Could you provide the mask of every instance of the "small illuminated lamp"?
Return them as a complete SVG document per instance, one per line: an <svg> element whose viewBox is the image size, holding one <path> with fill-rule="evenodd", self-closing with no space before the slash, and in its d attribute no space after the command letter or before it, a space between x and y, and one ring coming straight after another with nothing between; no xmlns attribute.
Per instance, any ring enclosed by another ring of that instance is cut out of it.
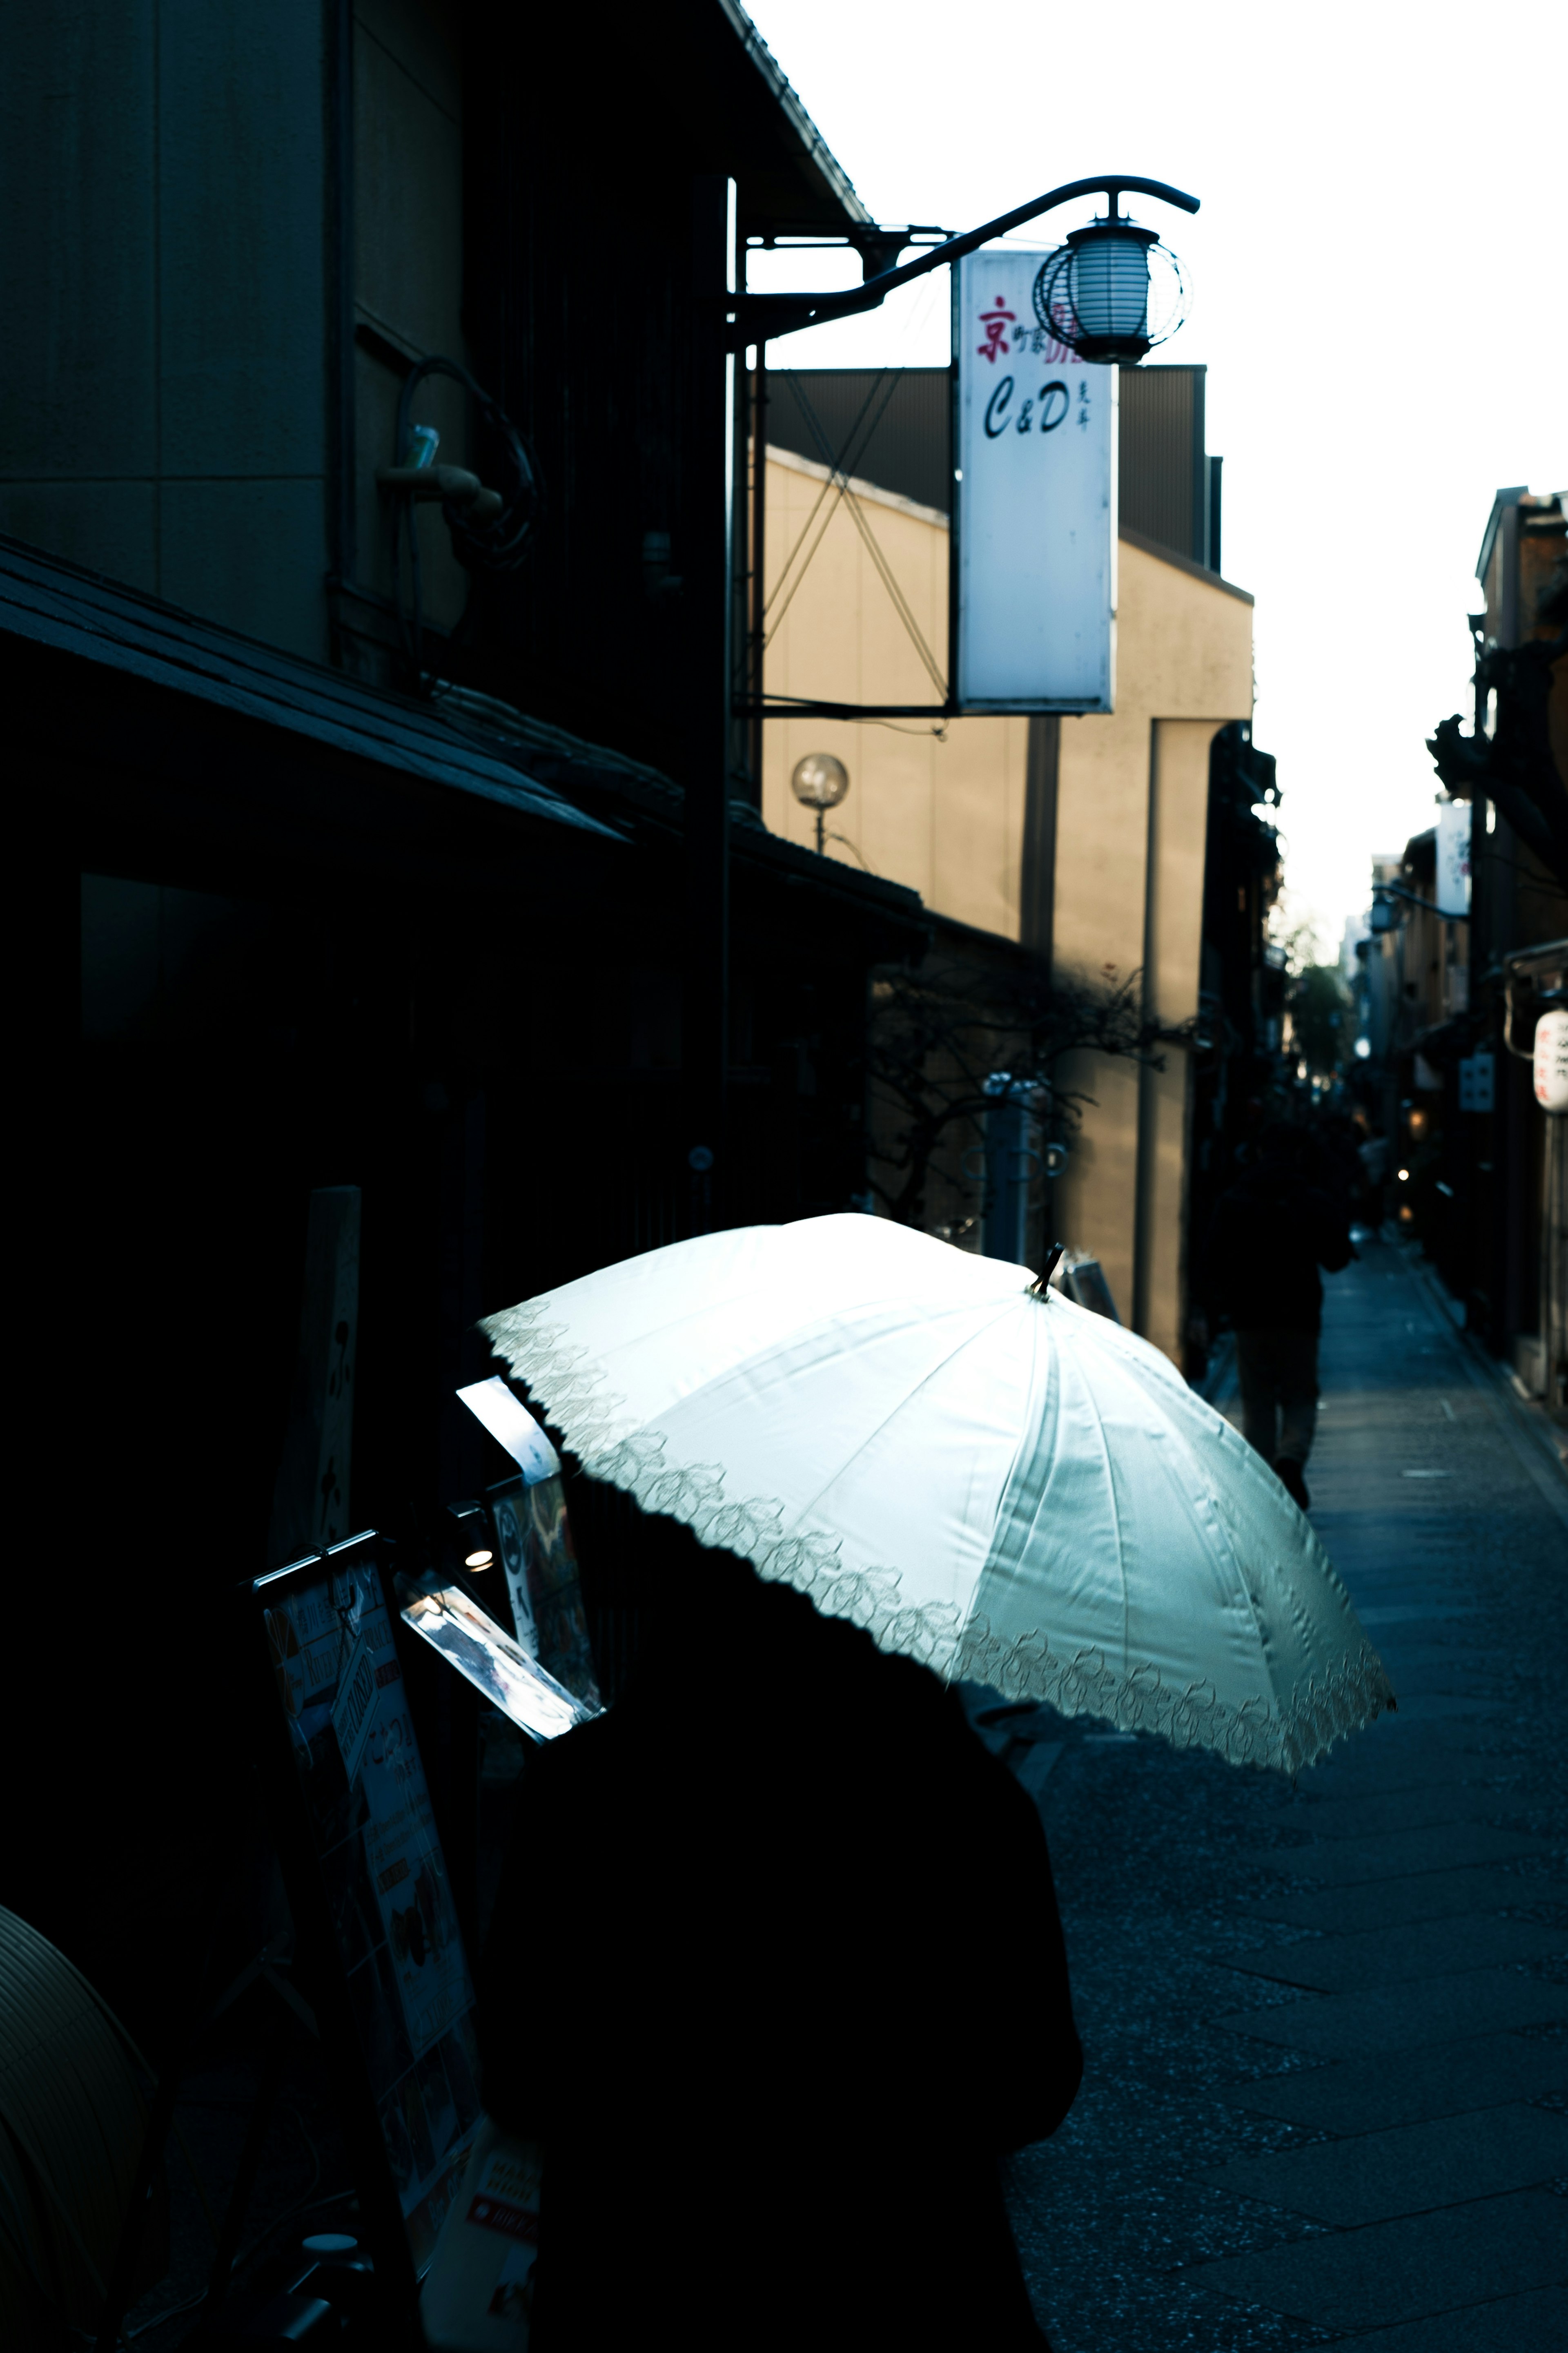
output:
<svg viewBox="0 0 1568 2353"><path fill-rule="evenodd" d="M447 1506L455 1526L456 1546L464 1567L470 1571L485 1571L494 1566L495 1556L486 1512L480 1504L469 1502Z"/></svg>
<svg viewBox="0 0 1568 2353"><path fill-rule="evenodd" d="M798 761L792 774L792 789L797 800L816 812L816 847L818 854L824 853L826 812L839 806L847 796L850 780L847 767L834 754L816 752Z"/></svg>
<svg viewBox="0 0 1568 2353"><path fill-rule="evenodd" d="M1409 1171L1402 1167L1397 1173L1398 1182L1405 1183L1409 1181Z"/></svg>
<svg viewBox="0 0 1568 2353"><path fill-rule="evenodd" d="M1120 188L1112 185L1110 216L1068 234L1065 246L1047 258L1034 281L1033 302L1039 323L1058 342L1089 363L1135 364L1178 330L1185 314L1186 295L1178 261L1153 231L1140 227L1119 213Z"/></svg>

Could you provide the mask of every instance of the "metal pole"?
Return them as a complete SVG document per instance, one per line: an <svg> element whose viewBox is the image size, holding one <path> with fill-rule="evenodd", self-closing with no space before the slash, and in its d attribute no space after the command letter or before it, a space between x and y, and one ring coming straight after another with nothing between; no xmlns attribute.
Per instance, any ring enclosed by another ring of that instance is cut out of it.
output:
<svg viewBox="0 0 1568 2353"><path fill-rule="evenodd" d="M762 810L765 727L760 708L764 693L765 620L766 423L768 403L766 344L758 343L752 379L752 491L748 557L750 584L747 697L754 711L750 724L752 774L756 807Z"/></svg>
<svg viewBox="0 0 1568 2353"><path fill-rule="evenodd" d="M702 175L692 181L690 326L682 486L686 729L685 790L686 945L681 1045L689 1233L721 1227L729 1179L725 1111L729 997L729 776L732 691L730 649L733 480L733 362L727 351L727 294L733 294L735 184L722 175Z"/></svg>

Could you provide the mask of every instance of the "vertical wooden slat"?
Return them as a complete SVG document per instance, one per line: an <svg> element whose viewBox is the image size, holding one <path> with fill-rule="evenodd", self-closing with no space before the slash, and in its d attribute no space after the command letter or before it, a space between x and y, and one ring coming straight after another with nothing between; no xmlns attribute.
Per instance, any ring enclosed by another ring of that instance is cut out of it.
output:
<svg viewBox="0 0 1568 2353"><path fill-rule="evenodd" d="M289 1422L274 1494L268 1542L270 1558L278 1565L339 1541L350 1532L352 1440L359 1282L361 1195L358 1187L333 1187L312 1191L310 1201L298 1358Z"/></svg>

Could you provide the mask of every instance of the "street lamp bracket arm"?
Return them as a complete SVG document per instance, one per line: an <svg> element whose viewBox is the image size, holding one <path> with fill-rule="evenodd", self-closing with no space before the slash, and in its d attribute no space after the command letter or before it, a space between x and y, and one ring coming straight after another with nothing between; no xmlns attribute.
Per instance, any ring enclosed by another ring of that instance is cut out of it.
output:
<svg viewBox="0 0 1568 2353"><path fill-rule="evenodd" d="M1194 215L1200 209L1200 199L1163 183L1138 175L1096 175L1069 183L1033 199L988 222L929 248L907 264L881 272L859 287L819 294L731 294L723 299L732 316L726 341L735 350L830 320L857 315L880 306L889 293L942 266L946 266L1063 204L1102 192L1110 197L1110 219L1119 218L1119 199L1124 191L1149 195Z"/></svg>
<svg viewBox="0 0 1568 2353"><path fill-rule="evenodd" d="M1373 900L1397 898L1438 915L1447 922L1467 922L1470 920L1469 912L1449 912L1435 902L1426 900L1404 886L1394 882L1380 882L1373 885Z"/></svg>

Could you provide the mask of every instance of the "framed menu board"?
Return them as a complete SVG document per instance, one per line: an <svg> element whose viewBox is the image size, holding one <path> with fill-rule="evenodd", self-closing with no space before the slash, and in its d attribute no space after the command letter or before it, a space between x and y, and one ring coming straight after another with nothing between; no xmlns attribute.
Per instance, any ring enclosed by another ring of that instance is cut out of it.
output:
<svg viewBox="0 0 1568 2353"><path fill-rule="evenodd" d="M464 2176L480 2117L472 1986L402 1676L388 1600L391 1546L373 1532L241 1587L242 1633L254 1664L275 1833L325 2050L338 2074L340 2097L377 2275L387 2283L386 2342L421 2346L416 2287Z"/></svg>

